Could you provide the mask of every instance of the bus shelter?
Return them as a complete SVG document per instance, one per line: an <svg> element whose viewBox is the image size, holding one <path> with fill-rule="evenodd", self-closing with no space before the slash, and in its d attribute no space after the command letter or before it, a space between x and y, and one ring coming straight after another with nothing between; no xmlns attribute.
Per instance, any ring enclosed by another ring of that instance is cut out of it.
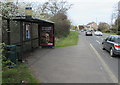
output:
<svg viewBox="0 0 120 85"><path fill-rule="evenodd" d="M17 46L17 50L19 58L19 60L22 60L23 58L23 54L34 50L34 49L39 47L42 46L53 47L55 45L54 38L54 22L49 21L33 17L32 17L28 19L24 16L17 16L15 17L10 19L6 18L4 18L2 19L3 23L2 32L2 42L6 44L7 45L15 45Z"/></svg>

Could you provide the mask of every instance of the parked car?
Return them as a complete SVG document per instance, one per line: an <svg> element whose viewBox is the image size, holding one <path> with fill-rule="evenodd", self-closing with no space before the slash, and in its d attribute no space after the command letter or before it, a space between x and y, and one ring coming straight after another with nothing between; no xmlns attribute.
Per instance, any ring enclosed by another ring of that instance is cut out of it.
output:
<svg viewBox="0 0 120 85"><path fill-rule="evenodd" d="M96 31L95 30L94 35L98 36L102 36L104 34L100 31Z"/></svg>
<svg viewBox="0 0 120 85"><path fill-rule="evenodd" d="M111 57L115 56L117 56L115 55L120 56L120 35L110 35L112 36L108 36L105 40L103 40L102 44L103 46L103 50L108 50L110 53Z"/></svg>
<svg viewBox="0 0 120 85"><path fill-rule="evenodd" d="M87 30L85 33L86 36L92 36L92 31L91 30Z"/></svg>

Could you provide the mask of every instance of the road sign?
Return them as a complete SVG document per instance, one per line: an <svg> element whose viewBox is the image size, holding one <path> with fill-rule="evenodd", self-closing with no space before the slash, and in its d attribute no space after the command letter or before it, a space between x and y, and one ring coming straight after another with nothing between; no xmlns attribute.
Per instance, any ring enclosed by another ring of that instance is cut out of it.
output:
<svg viewBox="0 0 120 85"><path fill-rule="evenodd" d="M32 7L26 7L25 10L25 15L28 16L32 16Z"/></svg>

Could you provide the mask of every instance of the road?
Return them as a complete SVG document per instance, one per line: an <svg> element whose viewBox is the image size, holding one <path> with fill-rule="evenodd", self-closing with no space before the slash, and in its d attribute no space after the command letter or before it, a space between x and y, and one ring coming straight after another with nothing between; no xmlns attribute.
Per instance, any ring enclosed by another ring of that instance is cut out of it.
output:
<svg viewBox="0 0 120 85"><path fill-rule="evenodd" d="M90 43L88 44L92 44L92 45L99 54L104 61L110 69L117 79L118 77L118 62L120 59L120 58L116 56L117 57L112 58L114 57L110 57L110 55L108 51L104 50L102 50L102 41L108 36L110 35L108 34L103 34L103 36L95 36L93 33L93 36L85 36L85 33L84 32L80 32L81 35L79 35L83 37Z"/></svg>
<svg viewBox="0 0 120 85"><path fill-rule="evenodd" d="M108 36L109 35L97 36L85 36L84 33L81 33L80 32L78 45L74 46L57 48L53 49L39 49L31 54L27 59L29 68L30 68L33 73L34 76L39 80L44 83L117 83L118 81L118 76L117 78L118 72L118 62L119 58L118 57L114 58L110 57L109 53L106 51L104 51L103 52L101 43L104 38Z"/></svg>

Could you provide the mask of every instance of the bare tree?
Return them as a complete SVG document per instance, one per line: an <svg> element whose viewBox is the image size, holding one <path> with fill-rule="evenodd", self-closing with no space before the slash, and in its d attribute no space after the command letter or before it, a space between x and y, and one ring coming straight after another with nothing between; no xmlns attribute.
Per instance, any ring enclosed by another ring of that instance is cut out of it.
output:
<svg viewBox="0 0 120 85"><path fill-rule="evenodd" d="M71 8L72 4L68 4L68 2L67 1L59 0L49 0L49 1L42 4L39 4L38 8L37 9L37 13L38 11L40 15L45 16L47 15L48 17L48 15L53 16L56 14L61 13L65 13Z"/></svg>
<svg viewBox="0 0 120 85"><path fill-rule="evenodd" d="M115 32L120 35L120 0L116 5L115 3L114 12L112 14L111 23L114 19L115 21L116 22L112 23L111 29L114 33Z"/></svg>
<svg viewBox="0 0 120 85"><path fill-rule="evenodd" d="M61 13L65 13L69 10L72 5L73 4L68 4L67 1L60 0L62 1L54 0L49 0L48 4L47 9L50 13L54 15L54 14Z"/></svg>

